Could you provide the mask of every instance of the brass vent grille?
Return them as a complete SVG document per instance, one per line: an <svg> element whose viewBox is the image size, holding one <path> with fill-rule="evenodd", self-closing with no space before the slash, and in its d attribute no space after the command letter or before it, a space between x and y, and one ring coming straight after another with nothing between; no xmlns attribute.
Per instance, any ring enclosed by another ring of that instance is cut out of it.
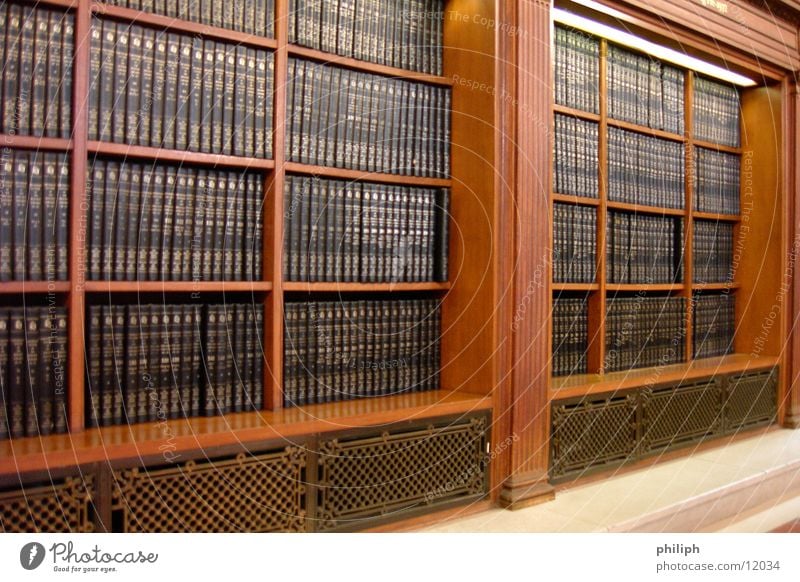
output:
<svg viewBox="0 0 800 582"><path fill-rule="evenodd" d="M729 380L725 402L725 407L727 430L735 431L754 426L774 422L777 410L777 376L776 371L757 374L745 374L732 376Z"/></svg>
<svg viewBox="0 0 800 582"><path fill-rule="evenodd" d="M87 475L80 477L71 477L49 484L26 487L0 492L0 531L7 533L50 533L91 532L94 528L90 516L90 505L93 493L93 475Z"/></svg>
<svg viewBox="0 0 800 582"><path fill-rule="evenodd" d="M622 397L593 401L586 400L578 403L557 405L553 406L552 457L552 475L561 475L578 470L582 470L595 465L625 460L634 450L636 443L636 406L635 399Z"/></svg>
<svg viewBox="0 0 800 582"><path fill-rule="evenodd" d="M393 516L414 508L436 506L450 501L485 495L487 488L487 423L484 416L443 426L429 426L425 428L368 435L360 438L323 440L319 448L319 476L317 526L318 530L353 529L369 525L371 520Z"/></svg>
<svg viewBox="0 0 800 582"><path fill-rule="evenodd" d="M240 454L234 458L217 461L200 462L190 461L173 467L150 470L136 468L114 471L113 510L121 514L121 532L238 532L305 531L305 480L306 452L298 448L290 447L278 452L258 455Z"/></svg>
<svg viewBox="0 0 800 582"><path fill-rule="evenodd" d="M643 452L651 452L687 442L692 442L720 431L722 426L722 392L720 383L712 380L656 391L643 391Z"/></svg>
<svg viewBox="0 0 800 582"><path fill-rule="evenodd" d="M554 481L576 477L585 472L605 469L654 454L739 430L772 423L777 416L777 369L711 378L691 383L653 388L637 388L614 396L594 395L583 398L552 402L550 478Z"/></svg>

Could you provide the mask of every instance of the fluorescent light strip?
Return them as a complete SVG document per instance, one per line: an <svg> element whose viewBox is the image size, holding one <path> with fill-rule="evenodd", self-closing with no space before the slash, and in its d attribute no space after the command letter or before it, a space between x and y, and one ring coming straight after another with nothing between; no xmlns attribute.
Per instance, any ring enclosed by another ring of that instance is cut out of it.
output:
<svg viewBox="0 0 800 582"><path fill-rule="evenodd" d="M718 66L663 46L653 43L631 34L558 8L553 8L552 12L555 21L610 40L618 44L644 52L658 59L678 65L718 79L742 86L752 86L757 85L753 80Z"/></svg>

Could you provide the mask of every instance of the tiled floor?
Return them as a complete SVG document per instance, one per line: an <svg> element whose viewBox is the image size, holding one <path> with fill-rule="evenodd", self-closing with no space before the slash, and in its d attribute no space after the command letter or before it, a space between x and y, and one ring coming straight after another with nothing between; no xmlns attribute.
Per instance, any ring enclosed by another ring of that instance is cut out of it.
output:
<svg viewBox="0 0 800 582"><path fill-rule="evenodd" d="M722 496L721 501L694 508L699 526L692 529L699 531L770 531L800 518L800 430L776 430L647 468L559 492L554 501L515 511L494 509L466 518L454 520L425 530L436 532L574 532L607 531L658 513L668 512L692 499ZM787 469L770 482L768 502L744 512L734 510L735 517L718 518L726 513L724 494L745 483L751 483L783 469Z"/></svg>

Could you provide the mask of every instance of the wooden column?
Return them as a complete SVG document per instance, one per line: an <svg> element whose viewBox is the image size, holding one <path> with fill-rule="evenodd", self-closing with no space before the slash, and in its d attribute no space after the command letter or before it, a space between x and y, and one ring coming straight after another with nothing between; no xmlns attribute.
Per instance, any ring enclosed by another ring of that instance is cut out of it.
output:
<svg viewBox="0 0 800 582"><path fill-rule="evenodd" d="M786 190L789 198L789 215L792 221L789 231L791 240L795 240L800 234L800 153L797 148L800 144L800 78L800 72L796 72L788 82L788 96L784 110L786 129L784 144L787 154L787 163L784 170L787 186ZM792 292L793 296L788 333L789 345L787 367L790 374L790 381L787 388L784 421L784 426L795 429L800 428L800 333L798 317L800 313L800 284L796 273L794 272ZM795 270L799 267L795 264Z"/></svg>
<svg viewBox="0 0 800 582"><path fill-rule="evenodd" d="M502 343L507 349L504 359L507 383L503 388L502 408L497 414L506 416L504 430L508 450L502 466L504 471L500 496L501 505L513 509L554 498L554 490L548 481L548 441L549 429L548 388L549 368L548 281L536 273L552 260L549 245L549 214L552 86L550 60L550 24L549 3L543 0L522 0L503 7L502 19L509 27L498 32L499 63L516 63L516 66L498 64L498 105L504 126L498 147L503 148L512 165L506 188L499 190L500 196L512 196L501 208L505 213L499 224L506 224L513 233L513 245L507 259L501 261L499 281L514 281L507 299L512 317L500 322Z"/></svg>

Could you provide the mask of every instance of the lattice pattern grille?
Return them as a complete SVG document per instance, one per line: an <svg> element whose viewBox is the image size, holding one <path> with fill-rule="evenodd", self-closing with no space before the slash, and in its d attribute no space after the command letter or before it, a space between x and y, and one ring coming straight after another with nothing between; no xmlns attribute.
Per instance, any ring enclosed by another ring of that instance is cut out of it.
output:
<svg viewBox="0 0 800 582"><path fill-rule="evenodd" d="M395 433L389 433L347 440L329 440L321 443L319 461L318 530L328 530L364 525L364 520L375 518L418 506L427 507L455 499L485 494L487 488L486 461L487 423L484 417L450 425Z"/></svg>
<svg viewBox="0 0 800 582"><path fill-rule="evenodd" d="M642 452L650 452L702 438L720 431L722 426L722 391L720 383L712 380L653 392L643 390L643 433Z"/></svg>
<svg viewBox="0 0 800 582"><path fill-rule="evenodd" d="M93 493L93 476L87 475L82 477L69 478L49 484L0 492L0 531L7 533L51 533L92 532L94 527L90 519L89 508Z"/></svg>
<svg viewBox="0 0 800 582"><path fill-rule="evenodd" d="M744 374L730 377L728 385L725 406L727 430L733 431L759 424L768 424L774 420L777 410L777 375L775 371L753 374Z"/></svg>
<svg viewBox="0 0 800 582"><path fill-rule="evenodd" d="M306 452L298 448L290 447L280 452L251 456L243 453L231 459L198 463L191 461L178 466L155 470L126 469L114 471L113 510L122 512L122 532L238 532L305 531L305 480Z"/></svg>
<svg viewBox="0 0 800 582"><path fill-rule="evenodd" d="M575 470L584 469L595 465L624 460L633 452L636 444L636 399L623 397L592 401L587 400L577 404L553 405L552 457L552 476L560 476Z"/></svg>

